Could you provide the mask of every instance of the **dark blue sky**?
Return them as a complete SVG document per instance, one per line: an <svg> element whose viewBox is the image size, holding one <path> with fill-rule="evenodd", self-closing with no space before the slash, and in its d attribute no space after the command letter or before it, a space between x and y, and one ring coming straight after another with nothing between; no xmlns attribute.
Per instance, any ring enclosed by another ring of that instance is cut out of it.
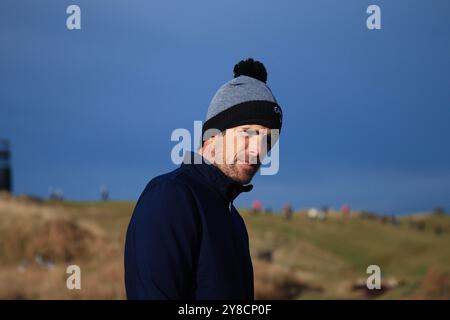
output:
<svg viewBox="0 0 450 320"><path fill-rule="evenodd" d="M254 191L239 198L237 205L248 206L256 197L276 209L288 200L295 208L326 205L339 208L344 202L355 208L390 213L418 212L440 206L450 210L450 2L446 0L370 1L181 1L43 0L39 1L1 0L0 8L0 136L11 140L14 192L46 196L49 186L62 187L68 200L99 199L99 185L108 184L113 199L136 199L150 178L177 167L170 161L170 152L175 143L170 140L171 132L178 127L193 130L193 120L203 120L210 100L220 85L231 79L234 64L243 58L254 57L265 64L269 74L268 83L284 110L284 124L280 147L280 172L274 176L257 176ZM70 3L81 6L82 30L69 32L66 28L66 8ZM366 28L366 8L370 3L381 6L382 30L371 31Z"/></svg>

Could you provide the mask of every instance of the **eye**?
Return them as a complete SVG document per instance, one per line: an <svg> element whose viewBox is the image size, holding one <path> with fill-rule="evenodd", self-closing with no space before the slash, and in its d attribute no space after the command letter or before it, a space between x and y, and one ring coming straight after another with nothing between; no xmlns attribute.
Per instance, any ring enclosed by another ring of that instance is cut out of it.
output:
<svg viewBox="0 0 450 320"><path fill-rule="evenodd" d="M248 135L248 134L245 130L239 129L241 130L237 130L237 134L241 137L247 137Z"/></svg>

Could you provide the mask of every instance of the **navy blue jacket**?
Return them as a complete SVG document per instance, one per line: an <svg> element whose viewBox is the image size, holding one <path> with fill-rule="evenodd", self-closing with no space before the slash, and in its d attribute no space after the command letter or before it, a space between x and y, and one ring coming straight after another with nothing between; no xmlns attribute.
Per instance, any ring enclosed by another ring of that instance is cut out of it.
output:
<svg viewBox="0 0 450 320"><path fill-rule="evenodd" d="M254 299L253 270L249 249L249 240L244 221L232 203L238 193L251 191L252 185L242 186L227 177L215 166L208 164L189 164L183 163L178 169L152 179L142 193L136 205L127 231L125 249L125 279L127 299L243 299L250 300ZM190 154L198 157L202 157L197 154Z"/></svg>

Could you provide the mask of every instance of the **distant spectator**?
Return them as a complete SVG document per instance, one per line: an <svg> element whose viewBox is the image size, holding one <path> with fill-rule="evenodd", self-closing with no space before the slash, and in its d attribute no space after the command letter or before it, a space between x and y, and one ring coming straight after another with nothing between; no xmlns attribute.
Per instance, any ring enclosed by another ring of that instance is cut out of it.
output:
<svg viewBox="0 0 450 320"><path fill-rule="evenodd" d="M289 204L285 204L283 207L283 214L284 218L288 220L291 219L292 215L292 211L293 211L291 206Z"/></svg>
<svg viewBox="0 0 450 320"><path fill-rule="evenodd" d="M350 209L348 205L347 204L343 204L345 205L342 205L341 209L341 213L343 218L348 219L350 214Z"/></svg>
<svg viewBox="0 0 450 320"><path fill-rule="evenodd" d="M321 210L318 213L318 219L322 221L326 220L328 213L328 208L327 206L323 206Z"/></svg>
<svg viewBox="0 0 450 320"><path fill-rule="evenodd" d="M109 190L106 185L101 185L100 187L100 191L101 199L104 201L108 201L109 199Z"/></svg>
<svg viewBox="0 0 450 320"><path fill-rule="evenodd" d="M262 208L262 202L259 200L255 200L252 204L252 211L253 213L257 213L261 212Z"/></svg>

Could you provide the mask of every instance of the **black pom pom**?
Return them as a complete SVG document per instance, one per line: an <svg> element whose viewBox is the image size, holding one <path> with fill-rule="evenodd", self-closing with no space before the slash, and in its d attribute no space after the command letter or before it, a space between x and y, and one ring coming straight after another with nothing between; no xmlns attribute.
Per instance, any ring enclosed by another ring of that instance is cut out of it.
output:
<svg viewBox="0 0 450 320"><path fill-rule="evenodd" d="M235 65L233 70L234 74L234 78L243 75L251 77L266 83L267 79L267 73L265 67L261 62L253 60L254 59L250 58L246 60L241 60L239 63Z"/></svg>

